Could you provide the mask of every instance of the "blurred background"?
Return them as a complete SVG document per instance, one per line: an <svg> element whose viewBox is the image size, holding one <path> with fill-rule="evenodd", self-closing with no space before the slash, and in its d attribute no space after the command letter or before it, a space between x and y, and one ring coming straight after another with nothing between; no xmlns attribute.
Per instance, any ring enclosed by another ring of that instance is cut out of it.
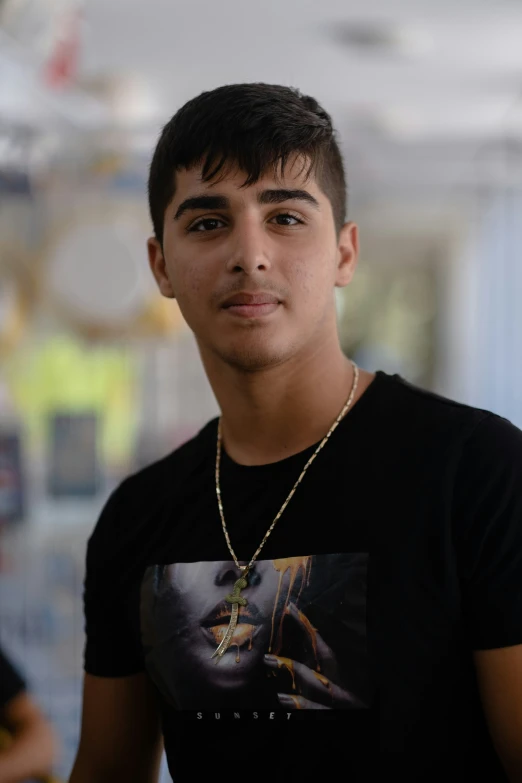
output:
<svg viewBox="0 0 522 783"><path fill-rule="evenodd" d="M83 638L81 598L86 541L109 492L124 476L174 449L218 412L193 342L174 301L160 299L147 266L145 242L151 231L146 202L147 166L162 125L189 97L228 82L261 81L291 85L317 98L331 114L344 152L349 182L349 217L360 224L363 255L354 283L338 295L339 324L344 350L368 370L383 369L447 396L497 412L522 426L522 5L516 0L377 0L355 1L242 0L174 2L167 0L0 0L0 641L23 671L42 709L57 728L63 746L57 774L65 780L72 765L79 733Z"/></svg>

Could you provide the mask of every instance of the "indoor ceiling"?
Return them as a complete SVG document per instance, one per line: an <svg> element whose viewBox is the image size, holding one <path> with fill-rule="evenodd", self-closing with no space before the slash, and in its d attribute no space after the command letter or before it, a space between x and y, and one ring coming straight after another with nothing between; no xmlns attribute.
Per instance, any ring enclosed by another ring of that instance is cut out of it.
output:
<svg viewBox="0 0 522 783"><path fill-rule="evenodd" d="M55 123L84 132L116 124L125 128L138 154L148 156L161 126L183 102L202 91L225 83L259 81L292 85L316 97L331 114L340 134L352 179L352 190L369 195L437 193L475 181L477 155L491 140L522 136L522 2L515 0L367 0L363 3L348 0L262 0L226 0L220 4L205 0L192 0L183 4L170 0L85 0L81 28L77 86L53 93L40 87L35 76L35 60L27 41L4 34L0 41L0 109L4 117L46 126ZM111 107L93 89L93 84L113 84Z"/></svg>

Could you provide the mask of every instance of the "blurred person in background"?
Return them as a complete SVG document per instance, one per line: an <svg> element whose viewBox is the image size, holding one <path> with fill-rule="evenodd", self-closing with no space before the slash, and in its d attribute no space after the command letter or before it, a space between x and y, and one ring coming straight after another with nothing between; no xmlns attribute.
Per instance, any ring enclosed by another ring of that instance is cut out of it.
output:
<svg viewBox="0 0 522 783"><path fill-rule="evenodd" d="M176 299L192 331L222 414L183 447L124 480L108 500L88 544L85 589L86 640L82 732L71 783L155 782L163 743L175 783L207 777L272 781L323 780L339 766L348 781L373 781L397 773L402 781L522 781L522 433L505 419L416 388L398 375L361 370L341 352L333 289L350 284L358 259L358 228L346 218L346 185L342 159L329 115L314 99L282 85L229 85L198 96L184 105L164 128L152 159L148 195L155 236L148 241L150 266L163 296Z"/></svg>
<svg viewBox="0 0 522 783"><path fill-rule="evenodd" d="M44 717L28 692L24 680L0 648L0 783L27 783L32 780L39 783L53 783L52 772L57 756L57 743L54 731L49 723Z"/></svg>

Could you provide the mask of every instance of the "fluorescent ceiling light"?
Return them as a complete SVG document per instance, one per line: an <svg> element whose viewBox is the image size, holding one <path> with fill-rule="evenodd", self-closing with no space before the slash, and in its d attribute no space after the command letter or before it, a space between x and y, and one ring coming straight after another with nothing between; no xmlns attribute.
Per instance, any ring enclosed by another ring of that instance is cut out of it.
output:
<svg viewBox="0 0 522 783"><path fill-rule="evenodd" d="M387 54L418 57L430 54L434 48L434 40L426 29L410 24L393 23L387 24L369 22L367 23L353 23L337 25L332 34L334 39L347 48L365 51L370 54Z"/></svg>
<svg viewBox="0 0 522 783"><path fill-rule="evenodd" d="M399 140L464 138L497 135L508 132L517 133L522 131L522 109L508 111L505 101L472 103L465 102L460 106L438 103L433 105L385 107L378 112L378 120L383 132Z"/></svg>

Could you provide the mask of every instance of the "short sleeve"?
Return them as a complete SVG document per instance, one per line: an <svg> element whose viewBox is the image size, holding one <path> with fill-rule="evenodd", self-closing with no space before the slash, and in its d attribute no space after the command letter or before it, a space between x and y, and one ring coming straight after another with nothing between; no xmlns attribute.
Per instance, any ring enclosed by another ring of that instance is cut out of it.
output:
<svg viewBox="0 0 522 783"><path fill-rule="evenodd" d="M84 668L87 673L103 677L122 677L144 670L144 665L136 618L138 611L138 590L132 577L133 567L139 559L130 534L123 535L124 523L128 517L128 501L124 500L123 485L119 486L109 498L102 511L87 545L86 568L84 587L85 644L84 653Z"/></svg>
<svg viewBox="0 0 522 783"><path fill-rule="evenodd" d="M461 589L464 630L471 649L476 650L506 647L522 643L522 432L505 419L490 413L476 428L465 444L457 474L454 495L454 525Z"/></svg>
<svg viewBox="0 0 522 783"><path fill-rule="evenodd" d="M6 656L0 648L0 709L5 708L10 701L22 693L26 690L26 685L24 679L11 662Z"/></svg>

